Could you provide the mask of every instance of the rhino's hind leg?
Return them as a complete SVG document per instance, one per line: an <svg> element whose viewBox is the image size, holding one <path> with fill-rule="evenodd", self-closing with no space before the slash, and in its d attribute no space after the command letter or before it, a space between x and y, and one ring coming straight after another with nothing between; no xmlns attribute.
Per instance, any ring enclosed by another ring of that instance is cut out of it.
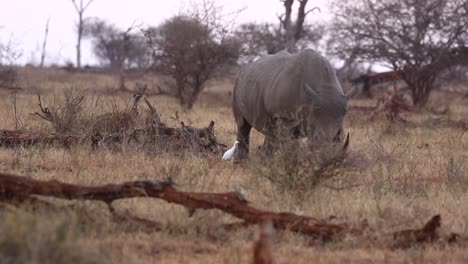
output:
<svg viewBox="0 0 468 264"><path fill-rule="evenodd" d="M239 143L236 156L235 157L235 161L239 161L244 159L247 158L249 150L249 142L250 134L252 127L252 125L248 123L244 118L243 121L238 124L237 137L237 141L239 141Z"/></svg>

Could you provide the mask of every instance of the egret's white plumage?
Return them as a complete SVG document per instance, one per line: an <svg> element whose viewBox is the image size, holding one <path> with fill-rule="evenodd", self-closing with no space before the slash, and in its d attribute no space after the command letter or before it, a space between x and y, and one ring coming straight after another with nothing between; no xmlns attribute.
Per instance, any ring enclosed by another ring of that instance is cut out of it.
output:
<svg viewBox="0 0 468 264"><path fill-rule="evenodd" d="M226 151L223 155L222 160L228 160L232 158L234 154L237 149L239 142L240 141L235 141L234 145L233 146L233 147Z"/></svg>

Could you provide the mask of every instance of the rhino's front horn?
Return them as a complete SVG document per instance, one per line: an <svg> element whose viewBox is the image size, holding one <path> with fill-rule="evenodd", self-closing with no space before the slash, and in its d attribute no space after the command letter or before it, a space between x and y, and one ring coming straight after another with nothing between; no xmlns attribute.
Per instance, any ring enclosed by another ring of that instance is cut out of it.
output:
<svg viewBox="0 0 468 264"><path fill-rule="evenodd" d="M355 95L356 95L358 90L356 85L353 85L351 89L345 96L347 100L348 100Z"/></svg>
<svg viewBox="0 0 468 264"><path fill-rule="evenodd" d="M349 133L348 131L346 139L343 146L343 151L344 153L347 149L349 145Z"/></svg>

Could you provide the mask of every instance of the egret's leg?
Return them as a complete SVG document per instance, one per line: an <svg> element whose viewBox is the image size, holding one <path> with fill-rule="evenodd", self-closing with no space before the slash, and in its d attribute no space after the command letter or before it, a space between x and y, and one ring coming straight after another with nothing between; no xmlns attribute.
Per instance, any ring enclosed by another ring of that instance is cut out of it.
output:
<svg viewBox="0 0 468 264"><path fill-rule="evenodd" d="M242 123L238 128L237 135L237 141L239 141L238 150L237 148L237 153L235 156L235 161L238 161L246 158L248 154L249 150L249 139L250 133L252 126L244 119Z"/></svg>

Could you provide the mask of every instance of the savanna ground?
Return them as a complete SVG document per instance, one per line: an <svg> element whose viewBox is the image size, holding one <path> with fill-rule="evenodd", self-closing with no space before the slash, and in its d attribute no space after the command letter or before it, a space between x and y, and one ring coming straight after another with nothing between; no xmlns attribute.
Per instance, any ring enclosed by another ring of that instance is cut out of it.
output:
<svg viewBox="0 0 468 264"><path fill-rule="evenodd" d="M79 146L66 149L55 147L40 147L9 149L0 149L0 171L46 180L53 179L69 183L92 185L121 182L140 179L161 179L166 176L172 176L179 190L209 192L239 191L256 207L273 211L286 211L325 219L334 214L339 221L359 225L364 218L381 239L373 241L352 237L339 241L322 243L305 236L288 232L276 231L273 240L273 255L276 263L380 263L468 263L467 248L436 243L425 247L391 250L391 231L420 227L434 214L442 215L442 232L454 232L468 234L468 185L467 162L468 136L459 128L451 126L449 120L461 120L468 114L468 99L449 93L437 92L432 95L429 106L447 105L450 111L441 117L428 112L403 114L409 124L391 123L381 113L372 123L366 114L351 111L347 114L345 127L351 135L347 166L339 170L338 180L327 182L307 192L281 188L267 179L262 173L275 173L275 164L261 165L256 161L257 149L263 140L261 135L254 132L251 145L251 160L241 166L221 161L221 157L192 155L154 155L131 148L119 153L103 149L91 151L89 146ZM100 202L85 202L48 199L58 204L73 204L76 210L29 210L27 206L19 208L5 205L0 208L0 259L2 263L250 263L252 259L252 244L257 228L251 227L230 231L223 230L222 225L237 220L217 210L198 211L190 218L183 207L155 199L139 198L117 201L115 207L118 211L162 222L164 226L161 231L154 231L135 224L112 222L108 208ZM72 74L60 71L23 69L20 74L21 87L41 87L44 106L62 100L64 90L69 89L86 94L85 110L92 116L131 106L131 93L108 94L108 90L116 86L117 77L93 74ZM229 96L233 85L227 81L213 81L191 111L184 111L173 97L161 96L150 97L167 124L179 127L180 120L197 127L205 127L212 119L216 122L215 129L218 140L230 146L235 139L236 127L231 113ZM51 126L31 113L38 111L36 92L32 91L16 94L17 123L14 116L12 95L3 90L0 99L0 129L15 129L16 123L22 129L53 132ZM351 101L351 105L375 105L373 100L356 98ZM177 110L179 119L174 118Z"/></svg>

